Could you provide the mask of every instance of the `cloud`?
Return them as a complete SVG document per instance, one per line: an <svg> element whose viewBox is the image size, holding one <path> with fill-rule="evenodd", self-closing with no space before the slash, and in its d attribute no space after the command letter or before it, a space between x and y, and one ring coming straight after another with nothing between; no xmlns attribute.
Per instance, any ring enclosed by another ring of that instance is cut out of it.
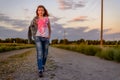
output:
<svg viewBox="0 0 120 80"><path fill-rule="evenodd" d="M50 22L54 23L61 19L62 18L54 17L56 16L51 16L50 18Z"/></svg>
<svg viewBox="0 0 120 80"><path fill-rule="evenodd" d="M108 32L112 30L111 28L110 28L105 29L103 30L104 34L110 33Z"/></svg>
<svg viewBox="0 0 120 80"><path fill-rule="evenodd" d="M111 40L120 40L120 32L116 33L108 34L103 35L104 39Z"/></svg>
<svg viewBox="0 0 120 80"><path fill-rule="evenodd" d="M64 30L66 34L66 38L70 40L77 40L82 38L88 40L99 40L100 38L100 30L98 29L92 29L90 30L88 26L77 26L80 28L66 28L62 27L65 25L63 24L59 24L55 22L58 21L61 18L53 17L52 16L52 21L56 21L53 23L51 25L52 31L52 35L51 39L60 38L58 39L63 39L64 34ZM21 38L25 38L25 39L27 38L28 26L27 22L29 21L24 22L24 20L19 20L10 18L10 17L3 14L0 14L0 22L3 22L7 24L7 23L13 25L11 26L15 26L11 29L5 26L0 26L0 37L1 39L10 38L14 38L18 37ZM105 40L112 39L113 39L114 36L114 39L118 39L116 40L120 39L120 33L108 34L107 32L111 30L112 29L104 29L104 38ZM83 21L87 20L87 16L80 16L82 17L75 18L72 20L70 21L79 21L83 20ZM24 28L20 31L14 30L17 29L22 28L20 27ZM16 29L13 29L14 28Z"/></svg>
<svg viewBox="0 0 120 80"><path fill-rule="evenodd" d="M66 9L71 9L73 4L72 1L73 0L58 0L58 2L60 6L59 8L63 10Z"/></svg>
<svg viewBox="0 0 120 80"><path fill-rule="evenodd" d="M80 1L80 0L76 2L73 0L57 0L60 6L58 7L63 10L70 9L74 9L78 8L83 7L85 6L85 2L84 1Z"/></svg>
<svg viewBox="0 0 120 80"><path fill-rule="evenodd" d="M26 8L23 8L23 12L25 16L24 18L28 20L32 19L31 18L31 15L29 15L33 13L30 13L30 10Z"/></svg>
<svg viewBox="0 0 120 80"><path fill-rule="evenodd" d="M3 26L0 26L0 39L13 38L23 38L27 39L27 33L28 31L27 30L29 29L25 29L19 32L15 30L9 29Z"/></svg>
<svg viewBox="0 0 120 80"><path fill-rule="evenodd" d="M29 12L29 9L26 8L22 10L26 11L24 12Z"/></svg>
<svg viewBox="0 0 120 80"><path fill-rule="evenodd" d="M55 23L51 25L52 33L52 39L60 37L58 38L62 38L62 33L64 29L61 24L60 24Z"/></svg>
<svg viewBox="0 0 120 80"><path fill-rule="evenodd" d="M63 39L64 37L64 30L66 34L65 37L69 40L78 40L82 38L86 40L100 40L100 30L98 29L91 29L90 31L88 26L82 26L80 27L79 25L79 28L73 28L75 27L71 28L64 28L62 27L63 25L56 23L55 23L51 25L52 31L51 40L54 39L58 38L59 39ZM27 35L28 29L25 29L19 32L18 31L6 28L4 26L0 26L0 37L1 39L10 38L17 38L15 37L23 38L27 39ZM108 34L104 33L104 40L120 40L120 33L118 33ZM87 29L87 33L86 31Z"/></svg>
<svg viewBox="0 0 120 80"><path fill-rule="evenodd" d="M83 22L84 21L88 21L88 17L86 16L81 16L74 18L71 20L67 22L74 22L79 21Z"/></svg>
<svg viewBox="0 0 120 80"><path fill-rule="evenodd" d="M5 24L10 25L14 28L20 28L25 29L25 26L26 28L29 24L28 25L29 21L27 20L25 20L13 19L8 16L4 14L0 13L0 23L4 23Z"/></svg>
<svg viewBox="0 0 120 80"><path fill-rule="evenodd" d="M66 34L67 35L65 35L68 40L78 40L82 38L86 40L100 40L100 30L98 29L89 29L89 27L87 26L79 26L79 28L73 28L75 27L71 28L63 28L63 25L55 23L51 26L52 28L52 39L58 38L59 39L63 39L64 37L64 30ZM109 40L113 40L113 35L114 37L114 39L119 40L120 38L120 33L108 34L105 33L105 32L111 30L109 29L105 29L104 31L104 39L106 40L111 39Z"/></svg>
<svg viewBox="0 0 120 80"><path fill-rule="evenodd" d="M64 34L64 30L66 34L66 38L70 40L77 40L82 38L87 39L98 39L99 38L98 33L99 30L95 29L97 30L91 30L87 32L84 32L88 29L90 29L86 26L82 26L78 28L73 28L75 27L71 28L64 28L62 27L63 25L55 23L56 24L52 25L52 39L56 38L63 39Z"/></svg>
<svg viewBox="0 0 120 80"><path fill-rule="evenodd" d="M75 3L74 8L84 7L85 6L85 2L81 1L79 1Z"/></svg>

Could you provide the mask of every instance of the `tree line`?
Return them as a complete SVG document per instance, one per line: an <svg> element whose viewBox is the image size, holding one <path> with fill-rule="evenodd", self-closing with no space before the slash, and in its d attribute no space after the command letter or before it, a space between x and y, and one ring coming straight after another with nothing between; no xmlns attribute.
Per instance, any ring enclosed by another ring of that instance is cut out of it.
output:
<svg viewBox="0 0 120 80"><path fill-rule="evenodd" d="M73 43L78 44L84 43L90 45L99 45L100 44L100 40L88 40L82 39L71 41L67 39L59 39L61 40L57 39L52 39L51 42L51 44L75 44ZM18 38L7 38L3 40L1 39L0 38L0 43L23 43L27 44L28 43L28 39ZM120 45L120 40L116 41L118 40L109 41L103 40L103 44L106 45ZM34 41L31 42L34 44Z"/></svg>
<svg viewBox="0 0 120 80"><path fill-rule="evenodd" d="M63 39L59 40L57 39L53 39L51 42L51 44L74 44L72 43L78 44L85 43L83 44L94 45L99 45L100 44L100 40L88 40L82 39L78 40L70 41L67 39ZM120 40L117 41L117 40L112 41L108 40L109 41L103 40L103 44L106 45L120 45Z"/></svg>
<svg viewBox="0 0 120 80"><path fill-rule="evenodd" d="M0 38L0 43L23 43L27 44L28 43L28 39L16 38L7 38L3 40L1 39Z"/></svg>

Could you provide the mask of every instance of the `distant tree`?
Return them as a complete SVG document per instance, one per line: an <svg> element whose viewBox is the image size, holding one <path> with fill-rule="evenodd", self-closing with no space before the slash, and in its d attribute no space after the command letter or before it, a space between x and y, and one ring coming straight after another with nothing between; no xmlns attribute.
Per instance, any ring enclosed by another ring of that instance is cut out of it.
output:
<svg viewBox="0 0 120 80"><path fill-rule="evenodd" d="M12 42L11 38L7 38L3 41L6 43L12 43Z"/></svg>
<svg viewBox="0 0 120 80"><path fill-rule="evenodd" d="M78 40L74 42L78 43L76 44L80 44L80 40Z"/></svg>
<svg viewBox="0 0 120 80"><path fill-rule="evenodd" d="M68 44L69 43L68 39L61 39L59 43L62 44Z"/></svg>
<svg viewBox="0 0 120 80"><path fill-rule="evenodd" d="M51 44L58 44L58 39L53 39L51 42Z"/></svg>
<svg viewBox="0 0 120 80"><path fill-rule="evenodd" d="M113 45L117 45L117 41L113 41Z"/></svg>
<svg viewBox="0 0 120 80"><path fill-rule="evenodd" d="M92 40L86 40L86 42L89 46L90 45L92 44Z"/></svg>
<svg viewBox="0 0 120 80"><path fill-rule="evenodd" d="M1 40L0 38L0 42L2 43L23 43L27 44L28 43L28 39L16 38L6 38L5 40ZM31 42L34 43L34 41Z"/></svg>
<svg viewBox="0 0 120 80"><path fill-rule="evenodd" d="M2 39L0 39L0 44L2 41Z"/></svg>
<svg viewBox="0 0 120 80"><path fill-rule="evenodd" d="M68 39L64 39L64 44L68 44L69 43Z"/></svg>
<svg viewBox="0 0 120 80"><path fill-rule="evenodd" d="M119 45L120 45L120 40L116 43Z"/></svg>
<svg viewBox="0 0 120 80"><path fill-rule="evenodd" d="M105 44L108 45L115 45L119 43L116 41L106 41Z"/></svg>
<svg viewBox="0 0 120 80"><path fill-rule="evenodd" d="M85 40L83 39L79 39L81 40L77 40L76 43L78 44L85 43Z"/></svg>
<svg viewBox="0 0 120 80"><path fill-rule="evenodd" d="M59 43L62 44L64 43L64 40L62 38Z"/></svg>

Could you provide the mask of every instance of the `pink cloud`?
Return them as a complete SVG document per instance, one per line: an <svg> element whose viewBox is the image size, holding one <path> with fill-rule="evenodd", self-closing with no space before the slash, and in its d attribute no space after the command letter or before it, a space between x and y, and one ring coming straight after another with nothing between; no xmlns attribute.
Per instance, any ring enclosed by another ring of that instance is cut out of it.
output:
<svg viewBox="0 0 120 80"><path fill-rule="evenodd" d="M60 6L59 8L62 9L68 9L72 8L72 1L70 0L58 0L58 2Z"/></svg>
<svg viewBox="0 0 120 80"><path fill-rule="evenodd" d="M72 0L57 0L59 4L59 8L63 10L68 9L74 9L72 8L76 9L74 8L84 7L85 6L85 2L81 1L76 2Z"/></svg>
<svg viewBox="0 0 120 80"><path fill-rule="evenodd" d="M80 21L88 21L88 16L80 16L75 18L74 18L68 22Z"/></svg>

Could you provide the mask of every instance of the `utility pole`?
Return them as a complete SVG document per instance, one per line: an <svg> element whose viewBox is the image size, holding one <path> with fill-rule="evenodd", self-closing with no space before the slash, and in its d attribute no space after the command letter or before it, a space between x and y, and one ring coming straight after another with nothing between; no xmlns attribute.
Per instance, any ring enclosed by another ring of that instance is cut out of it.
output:
<svg viewBox="0 0 120 80"><path fill-rule="evenodd" d="M100 43L101 47L103 47L103 0L101 0L101 31L100 40L101 38Z"/></svg>
<svg viewBox="0 0 120 80"><path fill-rule="evenodd" d="M66 42L65 43L66 36L66 31L64 29L64 45Z"/></svg>
<svg viewBox="0 0 120 80"><path fill-rule="evenodd" d="M66 38L66 31L64 29L64 41Z"/></svg>

